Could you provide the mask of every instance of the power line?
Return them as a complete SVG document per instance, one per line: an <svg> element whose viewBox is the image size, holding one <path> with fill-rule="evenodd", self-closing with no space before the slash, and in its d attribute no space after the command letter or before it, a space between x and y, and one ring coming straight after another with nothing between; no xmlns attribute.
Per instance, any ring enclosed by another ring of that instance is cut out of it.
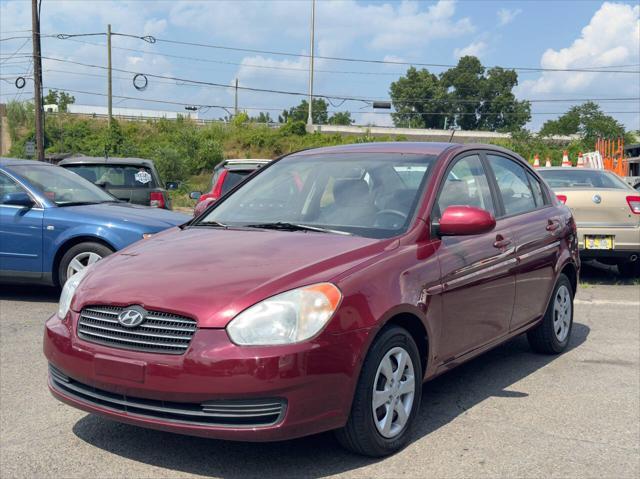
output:
<svg viewBox="0 0 640 479"><path fill-rule="evenodd" d="M190 102L182 102L145 98L132 97L128 96L115 95L112 97L121 99L162 104L182 106L189 105L198 107L199 109L208 108L232 109L233 107L229 106L205 104L201 104ZM56 90L70 93L83 94L105 97L108 95L104 93L78 90L47 86L46 88L50 90ZM282 111L284 108L278 108L244 107L245 110L266 111ZM450 113L434 112L427 112L423 113L411 112L412 115L422 115L426 114L435 115L451 115ZM566 112L535 112L534 115L560 115ZM622 113L640 113L640 111L604 111L603 113L611 114ZM484 115L501 116L507 116L519 113L508 113L484 113ZM355 113L380 114L389 114L388 112L370 111L354 112ZM476 115L476 113L456 113L455 116L464 115ZM338 113L343 111L328 111L328 113Z"/></svg>
<svg viewBox="0 0 640 479"><path fill-rule="evenodd" d="M310 58L310 55L279 51L253 49L184 41L156 38L157 42L217 49L243 52L306 58ZM389 64L409 66L418 66L448 68L452 68L458 66L453 64L446 64L411 62L388 60L368 59L314 55L314 59L321 59L334 61L353 62L377 64ZM609 73L640 73L640 71L616 70L611 70L603 69L609 67L568 68L519 67L494 66L485 68L501 68L522 71L551 72L579 72L594 73L598 72ZM628 66L639 66L634 64Z"/></svg>
<svg viewBox="0 0 640 479"><path fill-rule="evenodd" d="M141 73L145 76L158 79L169 80L173 82L181 82L198 86L207 86L219 88L231 89L235 87L227 84L169 76L147 73ZM259 92L295 96L307 96L307 93L282 90L266 89L254 87L239 86L238 89L246 91ZM338 100L362 102L368 104L372 103L375 99L371 98L335 95L323 94L314 94L313 98L333 99ZM107 67L68 60L52 57L41 56L45 59L105 70ZM478 99L442 99L443 103L454 103L458 100L465 102L477 103L483 101ZM401 103L428 103L440 100L410 99L405 99ZM139 74L140 72L116 68L112 70L124 73L134 74ZM591 99L571 99L566 102L573 101L594 101ZM637 98L620 98L619 101L632 101ZM546 102L547 100L540 99L534 102ZM181 83L175 84L181 86ZM561 100L553 100L558 102Z"/></svg>

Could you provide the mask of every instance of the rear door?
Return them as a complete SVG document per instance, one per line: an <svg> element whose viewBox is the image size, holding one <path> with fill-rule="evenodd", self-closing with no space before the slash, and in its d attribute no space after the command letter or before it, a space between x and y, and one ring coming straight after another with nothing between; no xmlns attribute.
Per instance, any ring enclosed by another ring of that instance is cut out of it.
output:
<svg viewBox="0 0 640 479"><path fill-rule="evenodd" d="M437 251L441 267L444 322L441 337L440 359L446 363L507 333L513 310L515 293L515 278L513 272L515 261L515 244L508 223L499 219L495 229L487 233L468 236L443 236ZM479 153L473 153L454 160L441 187L432 217L437 219L448 206L467 205L485 209L497 216L496 200L491 193L485 167Z"/></svg>
<svg viewBox="0 0 640 479"><path fill-rule="evenodd" d="M515 305L509 330L514 330L538 318L544 313L554 280L554 269L560 250L559 234L562 230L560 213L552 204L536 176L517 160L495 153L487 153L487 160L492 173L491 177L498 192L502 221L509 225L517 247L516 288Z"/></svg>
<svg viewBox="0 0 640 479"><path fill-rule="evenodd" d="M10 177L0 171L0 271L5 275L9 272L21 272L20 276L27 276L34 280L42 277L43 255L43 209L38 205L28 208L13 205L3 204L2 200L5 194L17 192L27 191Z"/></svg>

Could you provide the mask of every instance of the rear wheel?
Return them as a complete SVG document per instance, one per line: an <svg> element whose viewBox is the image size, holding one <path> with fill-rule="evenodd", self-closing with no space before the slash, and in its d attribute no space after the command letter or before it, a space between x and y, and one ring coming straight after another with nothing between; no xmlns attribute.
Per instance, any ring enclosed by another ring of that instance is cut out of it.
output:
<svg viewBox="0 0 640 479"><path fill-rule="evenodd" d="M573 291L569 279L563 274L561 274L556 284L545 315L541 323L527 333L529 343L533 350L540 353L549 354L558 354L564 351L569 343L573 321Z"/></svg>
<svg viewBox="0 0 640 479"><path fill-rule="evenodd" d="M417 346L409 333L396 325L385 330L375 341L366 357L356 390L349 419L345 427L336 432L339 442L348 449L359 454L376 457L384 456L398 451L408 443L412 427L420 404L422 388L422 377L421 364Z"/></svg>
<svg viewBox="0 0 640 479"><path fill-rule="evenodd" d="M60 262L58 270L58 281L60 286L63 286L70 277L84 269L88 266L113 253L113 250L102 244L95 242L84 242L73 246L64 254Z"/></svg>

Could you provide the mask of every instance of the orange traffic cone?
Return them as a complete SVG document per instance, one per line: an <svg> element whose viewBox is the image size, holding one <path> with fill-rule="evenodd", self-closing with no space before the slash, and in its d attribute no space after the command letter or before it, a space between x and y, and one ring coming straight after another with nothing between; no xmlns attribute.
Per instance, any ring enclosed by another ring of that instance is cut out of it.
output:
<svg viewBox="0 0 640 479"><path fill-rule="evenodd" d="M539 156L540 155L536 154L535 153L534 158L533 168L538 168L540 167L540 163Z"/></svg>
<svg viewBox="0 0 640 479"><path fill-rule="evenodd" d="M552 165L549 157L546 158L545 168L550 168Z"/></svg>
<svg viewBox="0 0 640 479"><path fill-rule="evenodd" d="M579 168L584 168L585 166L585 164L582 153L580 151L578 155L577 166Z"/></svg>
<svg viewBox="0 0 640 479"><path fill-rule="evenodd" d="M568 154L568 153L566 150L563 152L562 165L560 166L565 167L571 167L572 165L572 164L569 159Z"/></svg>

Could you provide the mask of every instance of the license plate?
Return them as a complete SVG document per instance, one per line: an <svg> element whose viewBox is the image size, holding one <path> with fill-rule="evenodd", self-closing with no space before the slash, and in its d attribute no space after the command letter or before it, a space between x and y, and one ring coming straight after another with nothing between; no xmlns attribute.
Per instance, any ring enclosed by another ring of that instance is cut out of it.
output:
<svg viewBox="0 0 640 479"><path fill-rule="evenodd" d="M604 250L613 249L614 240L613 242L613 236L591 236L585 235L585 249Z"/></svg>

